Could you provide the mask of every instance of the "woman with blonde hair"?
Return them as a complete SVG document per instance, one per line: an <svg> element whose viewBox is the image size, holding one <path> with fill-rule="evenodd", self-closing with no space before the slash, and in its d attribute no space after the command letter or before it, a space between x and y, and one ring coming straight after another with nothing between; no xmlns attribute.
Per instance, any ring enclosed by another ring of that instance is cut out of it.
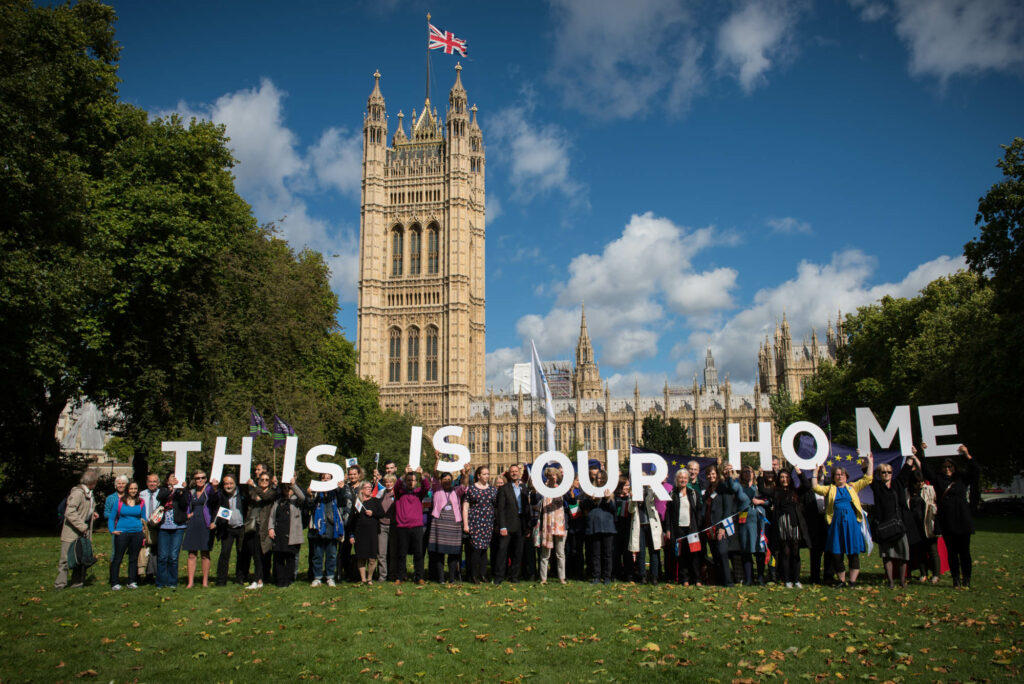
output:
<svg viewBox="0 0 1024 684"><path fill-rule="evenodd" d="M864 518L858 492L872 483L873 458L870 452L867 456L867 467L862 478L850 484L848 472L842 466L836 466L832 473L832 484L826 486L818 484L819 478L826 472L823 465L812 475L812 487L815 492L825 497L826 510L825 515L828 526L826 551L831 557L837 579L835 587L854 587L859 574L859 554L866 550L861 525ZM843 563L844 554L849 562L850 570L848 584Z"/></svg>

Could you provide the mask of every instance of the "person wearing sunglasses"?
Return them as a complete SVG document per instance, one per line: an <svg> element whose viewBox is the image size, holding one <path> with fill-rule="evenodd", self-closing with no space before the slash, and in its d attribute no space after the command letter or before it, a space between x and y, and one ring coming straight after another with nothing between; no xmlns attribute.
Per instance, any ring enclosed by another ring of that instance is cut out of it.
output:
<svg viewBox="0 0 1024 684"><path fill-rule="evenodd" d="M201 557L202 583L204 587L209 586L210 556L213 539L211 531L215 526L216 509L211 507L218 501L205 471L196 471L193 476L193 485L187 492L188 506L187 520L182 548L188 552L187 565L188 582L186 588L193 588L197 564L197 556Z"/></svg>
<svg viewBox="0 0 1024 684"><path fill-rule="evenodd" d="M874 470L874 478L871 484L874 500L873 517L871 521L873 528L873 536L879 547L879 554L882 559L889 588L893 589L898 581L901 587L906 587L911 545L918 542L916 527L914 524L905 483L905 479L910 473L909 469L903 471L900 478L895 478L892 464L881 464Z"/></svg>
<svg viewBox="0 0 1024 684"><path fill-rule="evenodd" d="M247 484L249 506L245 526L245 541L244 546L248 551L244 563L247 569L249 556L253 561L254 573L252 582L245 588L249 589L258 589L263 587L264 580L268 578L271 568L273 541L269 536L269 526L271 507L279 493L277 487L272 486L272 478L268 472L263 471L258 474L255 484L251 478Z"/></svg>

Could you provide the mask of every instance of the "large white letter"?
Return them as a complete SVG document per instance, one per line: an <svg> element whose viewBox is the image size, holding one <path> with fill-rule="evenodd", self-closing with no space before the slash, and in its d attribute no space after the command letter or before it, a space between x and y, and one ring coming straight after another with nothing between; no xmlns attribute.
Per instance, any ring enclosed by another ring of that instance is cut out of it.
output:
<svg viewBox="0 0 1024 684"><path fill-rule="evenodd" d="M530 475L534 489L544 497L551 498L561 497L568 492L572 485L573 466L569 458L561 452L555 451L547 451L538 456L533 463ZM545 485L543 471L550 462L557 464L562 470L563 475L562 480L554 489Z"/></svg>
<svg viewBox="0 0 1024 684"><path fill-rule="evenodd" d="M413 426L411 429L409 455L409 464L413 470L419 468L420 464L422 444L422 433L423 431L421 426Z"/></svg>
<svg viewBox="0 0 1024 684"><path fill-rule="evenodd" d="M650 486L658 499L662 501L668 501L672 497L663 485L668 473L668 467L666 462L660 455L647 453L635 453L630 455L630 476L633 501L641 501L643 497L643 486ZM651 475L643 474L643 467L649 464L655 465L655 472Z"/></svg>
<svg viewBox="0 0 1024 684"><path fill-rule="evenodd" d="M175 457L174 474L179 483L177 487L182 488L187 480L187 453L193 451L201 451L201 442L197 441L163 441L161 444L161 451L174 451Z"/></svg>
<svg viewBox="0 0 1024 684"><path fill-rule="evenodd" d="M338 448L333 445L323 444L312 448L306 453L305 462L307 469L314 473L326 473L332 476L330 480L323 481L317 479L311 480L310 487L314 492L325 492L337 489L338 484L344 481L345 472L338 463L323 463L317 460L320 455L334 457Z"/></svg>
<svg viewBox="0 0 1024 684"><path fill-rule="evenodd" d="M807 421L799 421L788 426L784 431L780 439L782 452L785 458L795 467L804 470L813 470L826 461L829 453L829 446L828 437L818 425ZM793 447L794 440L798 434L803 432L810 434L816 443L815 455L810 459L801 459Z"/></svg>
<svg viewBox="0 0 1024 684"><path fill-rule="evenodd" d="M589 474L589 451L577 451L577 472L581 487L585 494L595 497L602 497L614 490L618 483L619 477L617 458L618 454L617 450L609 450L608 480L604 486L599 488L591 482ZM611 460L614 455L615 461Z"/></svg>
<svg viewBox="0 0 1024 684"><path fill-rule="evenodd" d="M297 436L287 436L284 457L282 476L280 481L285 483L290 482L295 475L295 468L297 453L297 445L298 441Z"/></svg>
<svg viewBox="0 0 1024 684"><path fill-rule="evenodd" d="M953 436L957 434L957 428L956 424L942 425L934 425L934 417L941 415L958 415L958 403L919 406L919 417L921 424L922 440L929 445L925 452L925 457L953 456L957 454L958 444L937 444L936 440L941 436Z"/></svg>
<svg viewBox="0 0 1024 684"><path fill-rule="evenodd" d="M462 436L463 430L462 426L450 425L441 428L436 431L432 439L433 447L438 454L450 454L459 457L454 461L448 461L438 458L435 465L436 470L443 472L449 472L454 473L460 471L462 467L470 462L471 454L466 446L456 443L446 442L448 436L458 438Z"/></svg>
<svg viewBox="0 0 1024 684"><path fill-rule="evenodd" d="M873 451L871 447L871 435L875 437L880 450L889 447L898 432L900 440L900 448L902 455L907 456L912 453L912 435L910 405L895 406L889 422L884 432L870 408L859 407L855 409L855 415L857 427L857 448L865 455Z"/></svg>
<svg viewBox="0 0 1024 684"><path fill-rule="evenodd" d="M252 447L253 437L243 436L241 442L241 454L226 454L227 437L217 437L215 443L215 452L211 469L210 480L221 481L224 465L239 465L239 483L247 483L251 477Z"/></svg>
<svg viewBox="0 0 1024 684"><path fill-rule="evenodd" d="M771 423L767 422L758 422L758 440L753 442L740 442L740 424L730 422L727 426L728 452L728 460L730 465L737 470L741 468L741 454L747 452L756 452L760 454L760 468L765 471L769 471L773 468L771 463L772 455Z"/></svg>

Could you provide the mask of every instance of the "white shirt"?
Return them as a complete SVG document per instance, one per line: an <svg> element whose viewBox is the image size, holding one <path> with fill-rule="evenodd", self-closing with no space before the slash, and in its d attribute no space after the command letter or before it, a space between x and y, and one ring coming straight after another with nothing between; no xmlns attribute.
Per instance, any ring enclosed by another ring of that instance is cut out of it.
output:
<svg viewBox="0 0 1024 684"><path fill-rule="evenodd" d="M687 489L684 488L679 494L680 503L677 524L678 527L689 527L690 523L690 502L689 502Z"/></svg>

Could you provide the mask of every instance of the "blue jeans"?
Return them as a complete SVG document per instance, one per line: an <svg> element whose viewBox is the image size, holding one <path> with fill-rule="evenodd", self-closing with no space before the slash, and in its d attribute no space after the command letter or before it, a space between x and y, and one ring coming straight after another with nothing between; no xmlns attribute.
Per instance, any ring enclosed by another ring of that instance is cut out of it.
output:
<svg viewBox="0 0 1024 684"><path fill-rule="evenodd" d="M336 540L328 538L310 537L309 541L312 557L313 579L334 579L336 570L338 547Z"/></svg>
<svg viewBox="0 0 1024 684"><path fill-rule="evenodd" d="M156 587L176 587L178 583L179 554L185 532L185 528L175 529L168 529L160 528L159 534Z"/></svg>

